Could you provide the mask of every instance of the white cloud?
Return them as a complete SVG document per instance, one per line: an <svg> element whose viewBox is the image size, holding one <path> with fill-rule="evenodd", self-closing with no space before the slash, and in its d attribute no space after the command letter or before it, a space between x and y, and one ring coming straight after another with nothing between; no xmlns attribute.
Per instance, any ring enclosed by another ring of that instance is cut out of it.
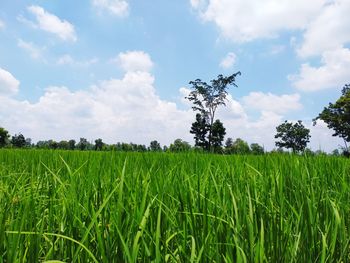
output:
<svg viewBox="0 0 350 263"><path fill-rule="evenodd" d="M297 49L298 55L302 57L306 57L318 55L322 55L323 52L342 48L346 43L350 43L350 1L346 0L334 0L323 8L319 14L308 26L304 34L303 41L300 48Z"/></svg>
<svg viewBox="0 0 350 263"><path fill-rule="evenodd" d="M228 69L233 67L235 64L237 60L237 57L235 53L231 52L229 52L222 60L220 63L220 67L224 69Z"/></svg>
<svg viewBox="0 0 350 263"><path fill-rule="evenodd" d="M168 144L178 137L193 143L193 139L189 131L195 115L188 104L182 105L181 110L176 103L162 99L158 96L154 85L154 76L148 72L150 67L137 68L131 67L121 79L113 79L100 82L86 90L79 90L73 91L66 87L50 86L36 103L14 99L8 96L0 96L0 123L13 134L21 132L35 141L49 139L59 140L84 137L91 140L101 137L106 143L115 143L119 141L147 144L152 140L156 139L162 144ZM244 103L228 94L226 106L219 109L216 116L223 122L227 133L226 137L241 138L251 143L257 142L265 146L270 151L274 146L275 127L284 120L283 113L287 111L297 109L299 98L296 94L278 96L270 94L256 94L262 105L256 108L260 111L260 117L256 120L249 117L246 111ZM17 93L19 83L10 73L4 70L0 70L0 87L7 87L0 92L6 95ZM325 127L321 127L316 132L318 136L314 144L318 150L320 140L323 140L321 146L326 150L331 150L337 147ZM280 105L285 109L276 109L267 103L289 103L295 106ZM184 87L179 90L181 97L187 96L190 90Z"/></svg>
<svg viewBox="0 0 350 263"><path fill-rule="evenodd" d="M350 49L342 48L331 51L327 51L323 53L322 58L322 65L319 67L313 67L306 63L302 65L298 74L289 76L289 80L292 81L292 85L296 88L305 91L315 91L330 88L338 88L349 82L350 76Z"/></svg>
<svg viewBox="0 0 350 263"><path fill-rule="evenodd" d="M28 11L34 15L37 23L34 23L25 19L25 18L21 17L17 18L21 21L31 24L37 28L42 30L53 34L57 36L64 41L71 41L76 42L77 38L74 27L72 24L65 20L62 20L58 17L46 11L42 7L33 5L28 7Z"/></svg>
<svg viewBox="0 0 350 263"><path fill-rule="evenodd" d="M87 67L98 62L98 60L97 58L93 58L89 60L85 61L78 61L72 58L69 54L66 54L57 59L57 64L59 65L63 65L78 66Z"/></svg>
<svg viewBox="0 0 350 263"><path fill-rule="evenodd" d="M94 7L98 8L99 11L103 11L105 10L116 16L123 17L127 16L129 12L129 5L127 1L123 0L92 0L92 3Z"/></svg>
<svg viewBox="0 0 350 263"><path fill-rule="evenodd" d="M243 97L242 100L246 108L250 109L254 109L264 111L278 113L276 114L286 113L293 110L299 110L302 108L302 104L300 102L300 94L289 94L291 95L285 94L280 96L270 93L256 92L252 92L247 96Z"/></svg>
<svg viewBox="0 0 350 263"><path fill-rule="evenodd" d="M12 74L4 69L0 68L0 97L3 96L10 96L16 94L18 91L20 83Z"/></svg>
<svg viewBox="0 0 350 263"><path fill-rule="evenodd" d="M116 62L125 72L143 71L150 72L152 69L154 64L149 55L149 54L146 53L142 51L129 51L124 53L120 53L117 58L113 59L112 62Z"/></svg>
<svg viewBox="0 0 350 263"><path fill-rule="evenodd" d="M288 30L301 30L305 29L307 24L317 15L328 0L315 0L311 2L303 0L268 0L264 1L258 0L248 0L244 1L238 0L208 0L206 5L203 6L203 1L190 0L193 8L197 9L201 18L205 21L215 23L224 37L236 42L246 42L261 38L267 38L276 37L280 32Z"/></svg>
<svg viewBox="0 0 350 263"><path fill-rule="evenodd" d="M5 28L5 24L0 18L0 30Z"/></svg>
<svg viewBox="0 0 350 263"><path fill-rule="evenodd" d="M17 45L24 50L29 53L30 57L34 59L38 59L42 57L42 49L34 45L33 43L24 41L22 39L18 39Z"/></svg>

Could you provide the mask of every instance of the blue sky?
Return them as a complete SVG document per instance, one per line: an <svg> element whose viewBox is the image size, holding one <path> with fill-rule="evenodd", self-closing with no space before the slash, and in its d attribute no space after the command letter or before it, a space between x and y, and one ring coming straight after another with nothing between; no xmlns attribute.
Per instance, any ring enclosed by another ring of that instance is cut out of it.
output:
<svg viewBox="0 0 350 263"><path fill-rule="evenodd" d="M57 0L48 1L22 0L4 1L0 5L0 125L8 129L12 134L20 132L36 141L40 139L65 139L85 137L91 140L101 137L108 143L122 141L148 144L150 140L157 139L163 144L168 144L178 137L193 142L189 130L194 115L184 97L190 92L188 82L197 78L208 81L220 74L228 75L240 70L243 74L237 80L238 88L231 88L227 106L218 113L227 130L227 137L242 138L250 143L257 142L269 149L274 147L275 127L285 120L302 120L311 130L312 140L310 146L314 149L333 150L342 142L334 137L323 122L313 128L311 121L328 103L339 98L342 86L350 80L350 20L349 16L350 4L349 0L316 0L312 2L300 0L246 0L182 0L178 1L162 0L147 1L125 0L101 0L79 1Z"/></svg>

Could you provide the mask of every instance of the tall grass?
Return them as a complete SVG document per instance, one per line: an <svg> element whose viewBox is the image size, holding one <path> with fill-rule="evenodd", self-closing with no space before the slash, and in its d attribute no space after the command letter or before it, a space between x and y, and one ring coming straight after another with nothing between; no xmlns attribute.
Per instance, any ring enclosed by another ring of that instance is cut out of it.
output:
<svg viewBox="0 0 350 263"><path fill-rule="evenodd" d="M0 150L0 262L350 262L350 163L347 159L328 157L306 157L282 155L248 156L221 156L197 154L86 152Z"/></svg>

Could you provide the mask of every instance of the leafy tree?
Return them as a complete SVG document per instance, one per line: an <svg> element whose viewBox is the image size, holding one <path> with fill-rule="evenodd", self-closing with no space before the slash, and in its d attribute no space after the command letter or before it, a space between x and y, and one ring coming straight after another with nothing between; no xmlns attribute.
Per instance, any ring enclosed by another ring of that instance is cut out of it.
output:
<svg viewBox="0 0 350 263"><path fill-rule="evenodd" d="M65 140L60 140L62 141L58 142L58 149L67 150L69 149L69 142Z"/></svg>
<svg viewBox="0 0 350 263"><path fill-rule="evenodd" d="M197 78L195 81L190 81L189 84L192 85L192 90L187 98L194 105L192 109L199 112L201 116L201 121L205 120L208 128L208 134L206 137L207 147L210 151L212 147L213 133L213 126L215 119L215 115L217 110L220 105L225 105L226 98L228 85L238 86L235 83L236 77L242 73L238 72L226 77L220 74L216 79L211 80L209 84ZM200 121L199 124L198 122L199 128L203 128ZM196 122L198 121L196 115ZM198 133L199 136L202 133Z"/></svg>
<svg viewBox="0 0 350 263"><path fill-rule="evenodd" d="M11 139L11 143L14 147L21 148L25 147L26 145L26 140L24 136L20 133L17 135L16 133Z"/></svg>
<svg viewBox="0 0 350 263"><path fill-rule="evenodd" d="M209 147L206 136L209 130L209 126L207 125L207 121L205 116L203 116L199 113L197 113L196 116L196 121L193 123L191 128L190 133L194 134L195 144L195 146L197 146L207 150L209 150L208 147Z"/></svg>
<svg viewBox="0 0 350 263"><path fill-rule="evenodd" d="M218 152L221 151L222 142L223 142L225 134L226 134L226 130L223 125L223 124L220 120L216 120L213 124L212 131L212 144L214 151Z"/></svg>
<svg viewBox="0 0 350 263"><path fill-rule="evenodd" d="M49 149L53 149L53 150L57 149L59 145L56 141L52 140L49 140L48 143L48 147Z"/></svg>
<svg viewBox="0 0 350 263"><path fill-rule="evenodd" d="M25 147L30 148L34 146L34 144L32 144L32 139L30 138L26 138L26 140Z"/></svg>
<svg viewBox="0 0 350 263"><path fill-rule="evenodd" d="M310 138L310 130L304 127L305 126L301 123L303 122L299 120L295 123L289 122L285 121L285 122L276 127L277 133L275 136L276 139L280 138L280 141L276 141L275 144L277 147L281 147L289 149L292 149L293 153L299 152L304 150L305 149Z"/></svg>
<svg viewBox="0 0 350 263"><path fill-rule="evenodd" d="M70 150L74 150L75 148L76 141L73 139L72 139L68 141L69 147L68 149Z"/></svg>
<svg viewBox="0 0 350 263"><path fill-rule="evenodd" d="M7 130L1 127L0 128L0 148L4 147L9 144L9 140L10 136Z"/></svg>
<svg viewBox="0 0 350 263"><path fill-rule="evenodd" d="M101 151L103 149L104 145L104 144L101 138L97 139L95 141L95 147L94 145L95 150Z"/></svg>
<svg viewBox="0 0 350 263"><path fill-rule="evenodd" d="M77 148L82 151L87 150L88 148L88 144L89 144L87 140L88 139L82 138L80 138L80 140L78 144L77 143Z"/></svg>
<svg viewBox="0 0 350 263"><path fill-rule="evenodd" d="M233 139L230 137L226 139L228 140L225 141L225 148L230 148L233 144Z"/></svg>
<svg viewBox="0 0 350 263"><path fill-rule="evenodd" d="M241 138L237 138L233 144L232 149L232 153L237 154L248 154L250 153L250 149L248 143L242 139Z"/></svg>
<svg viewBox="0 0 350 263"><path fill-rule="evenodd" d="M338 100L334 103L329 103L328 107L325 107L321 113L314 119L314 125L316 125L317 120L323 120L327 124L328 128L333 129L334 133L333 136L337 136L341 137L344 141L346 149L346 151L350 151L348 149L347 143L350 142L350 84L346 84L342 90L342 94Z"/></svg>
<svg viewBox="0 0 350 263"><path fill-rule="evenodd" d="M250 146L251 153L255 155L260 155L264 154L264 148L260 145L257 143L252 143Z"/></svg>
<svg viewBox="0 0 350 263"><path fill-rule="evenodd" d="M190 150L191 148L190 144L188 142L184 141L181 139L176 139L169 147L169 151L174 152L185 152Z"/></svg>
<svg viewBox="0 0 350 263"><path fill-rule="evenodd" d="M150 142L149 150L152 151L162 151L162 149L160 143L156 140L154 140Z"/></svg>

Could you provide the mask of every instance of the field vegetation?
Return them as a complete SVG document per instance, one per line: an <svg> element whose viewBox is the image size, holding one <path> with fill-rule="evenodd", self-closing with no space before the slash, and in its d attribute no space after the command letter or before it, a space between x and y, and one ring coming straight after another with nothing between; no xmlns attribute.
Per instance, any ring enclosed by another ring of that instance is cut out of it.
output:
<svg viewBox="0 0 350 263"><path fill-rule="evenodd" d="M350 162L346 158L325 156L304 156L284 154L246 155L220 155L193 153L139 153L75 151L25 150L1 149L0 157L0 262L350 262Z"/></svg>

